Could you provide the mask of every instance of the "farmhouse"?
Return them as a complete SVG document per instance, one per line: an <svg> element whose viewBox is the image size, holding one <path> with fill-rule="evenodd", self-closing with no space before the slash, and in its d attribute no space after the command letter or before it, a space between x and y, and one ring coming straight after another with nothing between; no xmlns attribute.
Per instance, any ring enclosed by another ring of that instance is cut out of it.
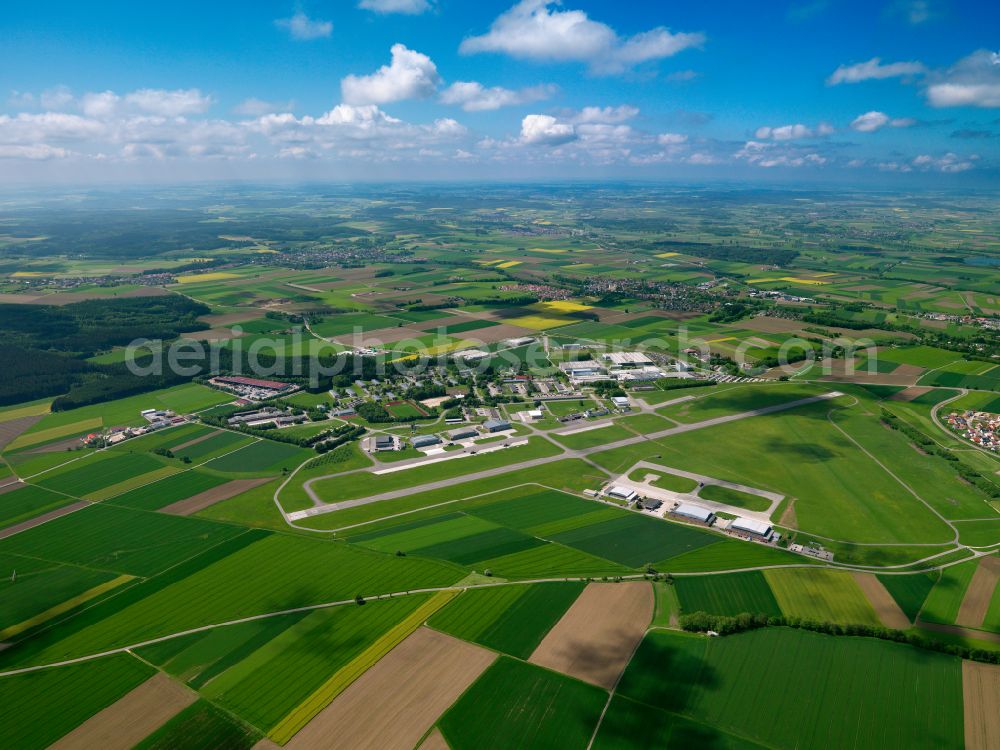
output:
<svg viewBox="0 0 1000 750"><path fill-rule="evenodd" d="M771 525L761 521L742 517L738 517L733 520L729 526L730 530L748 534L752 536L766 541L770 541L774 535Z"/></svg>
<svg viewBox="0 0 1000 750"><path fill-rule="evenodd" d="M411 445L415 448L427 447L441 443L440 437L436 435L421 435L411 439Z"/></svg>
<svg viewBox="0 0 1000 750"><path fill-rule="evenodd" d="M686 520L699 522L707 526L712 525L716 519L715 513L703 507L687 503L681 503L672 510L670 514Z"/></svg>
<svg viewBox="0 0 1000 750"><path fill-rule="evenodd" d="M512 429L511 425L508 421L501 419L491 419L484 422L483 427L486 432L491 433L496 433Z"/></svg>
<svg viewBox="0 0 1000 750"><path fill-rule="evenodd" d="M471 427L463 427L450 431L448 434L449 439L453 441L478 437L478 433L476 429Z"/></svg>

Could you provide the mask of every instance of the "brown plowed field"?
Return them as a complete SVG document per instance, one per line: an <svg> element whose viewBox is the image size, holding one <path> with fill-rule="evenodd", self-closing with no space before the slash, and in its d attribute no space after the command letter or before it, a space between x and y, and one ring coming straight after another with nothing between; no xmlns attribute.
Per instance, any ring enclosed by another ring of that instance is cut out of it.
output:
<svg viewBox="0 0 1000 750"><path fill-rule="evenodd" d="M994 592L1000 579L1000 557L994 556L981 558L964 597L956 618L956 625L979 629L982 626Z"/></svg>
<svg viewBox="0 0 1000 750"><path fill-rule="evenodd" d="M852 575L874 609L881 622L887 627L900 630L905 630L911 626L910 621L884 586L874 574L857 572Z"/></svg>
<svg viewBox="0 0 1000 750"><path fill-rule="evenodd" d="M965 742L966 750L995 750L1000 747L1000 666L969 661L963 661L963 685L965 728Z"/></svg>
<svg viewBox="0 0 1000 750"><path fill-rule="evenodd" d="M160 509L161 512L182 516L191 515L222 501L236 496L262 484L269 482L271 477L250 479L234 480L210 489L196 495L174 503Z"/></svg>
<svg viewBox="0 0 1000 750"><path fill-rule="evenodd" d="M197 699L196 694L163 674L159 673L137 687L110 706L96 714L51 746L49 750L88 750L95 747L104 750L127 750L139 742Z"/></svg>
<svg viewBox="0 0 1000 750"><path fill-rule="evenodd" d="M591 583L541 642L529 659L533 663L555 670L608 689L612 688L627 664L636 646L643 636L653 616L654 606L653 589L647 581L617 583Z"/></svg>

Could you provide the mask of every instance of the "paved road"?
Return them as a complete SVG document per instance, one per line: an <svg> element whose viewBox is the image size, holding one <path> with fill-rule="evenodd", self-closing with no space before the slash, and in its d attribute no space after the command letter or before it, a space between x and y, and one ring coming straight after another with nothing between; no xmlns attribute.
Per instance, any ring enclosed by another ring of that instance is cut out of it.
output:
<svg viewBox="0 0 1000 750"><path fill-rule="evenodd" d="M331 503L324 502L312 487L313 482L336 477L340 474L332 474L314 478L304 484L304 489L317 506L292 514L284 513L287 520L296 520L381 501L396 499L447 487L455 484L478 481L504 474L533 468L555 462L573 458L584 459L593 453L606 451L754 417L770 414L834 398L843 394L836 390L828 393L730 415L726 415L690 424L680 425L662 430L584 449L565 449L559 454L526 461L406 488L360 498ZM374 467L362 471L374 472Z"/></svg>

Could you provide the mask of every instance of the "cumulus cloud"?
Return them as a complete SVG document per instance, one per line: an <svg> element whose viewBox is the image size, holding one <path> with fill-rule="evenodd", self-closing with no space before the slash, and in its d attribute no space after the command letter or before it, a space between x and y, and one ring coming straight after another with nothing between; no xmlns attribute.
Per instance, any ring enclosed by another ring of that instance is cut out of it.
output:
<svg viewBox="0 0 1000 750"><path fill-rule="evenodd" d="M573 124L559 121L553 116L542 114L529 114L522 119L520 139L524 143L530 145L555 145L569 142L577 137Z"/></svg>
<svg viewBox="0 0 1000 750"><path fill-rule="evenodd" d="M841 65L827 78L827 85L831 86L846 83L856 83L869 80L877 80L902 77L911 77L923 74L928 70L922 63L917 61L899 62L882 64L880 57L874 57L867 61L850 65Z"/></svg>
<svg viewBox="0 0 1000 750"><path fill-rule="evenodd" d="M912 118L891 118L885 113L878 111L870 111L857 117L851 122L850 127L857 132L867 133L874 132L881 129L886 126L897 128L903 128L910 127L916 124L916 120Z"/></svg>
<svg viewBox="0 0 1000 750"><path fill-rule="evenodd" d="M789 168L818 167L826 164L829 159L819 153L773 142L749 140L733 155L736 159L744 161L751 165L763 168L773 168L780 167Z"/></svg>
<svg viewBox="0 0 1000 750"><path fill-rule="evenodd" d="M419 15L431 9L431 4L426 0L361 0L358 5L359 8L369 10L381 14L394 14Z"/></svg>
<svg viewBox="0 0 1000 750"><path fill-rule="evenodd" d="M341 80L342 99L349 104L380 104L409 99L430 97L435 92L440 80L435 64L427 55L408 49L405 45L397 43L391 47L391 63L380 67L376 72L365 76L350 75Z"/></svg>
<svg viewBox="0 0 1000 750"><path fill-rule="evenodd" d="M973 169L978 158L978 154L965 157L950 152L938 157L927 155L919 155L912 160L912 164L915 168L925 170L934 170L951 174L963 172Z"/></svg>
<svg viewBox="0 0 1000 750"><path fill-rule="evenodd" d="M670 57L686 49L701 46L706 39L702 33L674 33L663 26L623 38L607 24L593 20L582 10L559 10L553 0L522 0L496 18L486 34L467 38L461 43L460 52L467 54L490 52L504 53L516 58L544 61L576 61L588 63L593 72L601 74L619 73L640 63Z"/></svg>
<svg viewBox="0 0 1000 750"><path fill-rule="evenodd" d="M8 145L0 144L0 159L22 159L34 161L40 161L65 158L71 153L63 148L50 146L46 144L22 145Z"/></svg>
<svg viewBox="0 0 1000 750"><path fill-rule="evenodd" d="M461 106L465 111L483 111L494 110L504 107L530 103L546 99L552 96L557 89L554 85L548 84L513 90L498 86L487 88L480 83L472 81L457 81L441 92L440 101L445 104Z"/></svg>
<svg viewBox="0 0 1000 750"><path fill-rule="evenodd" d="M827 123L821 122L814 128L800 123L777 126L762 126L755 131L755 138L759 140L767 140L784 141L818 137L830 135L835 131L833 127Z"/></svg>
<svg viewBox="0 0 1000 750"><path fill-rule="evenodd" d="M928 104L939 108L965 106L985 108L1000 108L1000 53L988 50L979 50L960 60L948 69L933 76L925 91Z"/></svg>
<svg viewBox="0 0 1000 750"><path fill-rule="evenodd" d="M293 39L306 41L330 37L332 32L333 22L311 18L300 10L288 19L278 19L274 22L278 27L287 30Z"/></svg>

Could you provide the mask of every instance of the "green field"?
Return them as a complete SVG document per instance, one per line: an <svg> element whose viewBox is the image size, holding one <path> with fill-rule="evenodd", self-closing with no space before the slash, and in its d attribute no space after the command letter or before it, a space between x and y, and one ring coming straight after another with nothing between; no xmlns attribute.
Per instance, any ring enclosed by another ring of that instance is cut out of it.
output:
<svg viewBox="0 0 1000 750"><path fill-rule="evenodd" d="M71 498L34 485L25 485L17 489L0 493L0 528L10 526L64 506L75 501Z"/></svg>
<svg viewBox="0 0 1000 750"><path fill-rule="evenodd" d="M261 739L257 733L248 727L235 721L231 716L204 700L199 700L178 714L141 742L135 746L135 750L206 750L211 747L228 750L249 750Z"/></svg>
<svg viewBox="0 0 1000 750"><path fill-rule="evenodd" d="M129 644L195 627L312 604L350 600L357 594L372 595L437 586L447 586L465 576L464 570L447 564L416 558L401 558L351 547L339 542L320 541L281 534L260 534L251 542L215 561L200 566L162 588L155 586L157 579L150 580L150 593L142 597L144 585L133 587L138 597L107 617L74 630L44 650L38 658L54 658L60 655L85 653L113 646Z"/></svg>
<svg viewBox="0 0 1000 750"><path fill-rule="evenodd" d="M165 478L147 486L118 495L112 500L115 505L146 510L157 510L171 504L208 490L227 482L225 478L195 470L191 470Z"/></svg>
<svg viewBox="0 0 1000 750"><path fill-rule="evenodd" d="M189 518L155 514L123 508L101 505L94 505L0 541L0 553L47 560L56 563L65 563L142 576L155 575L203 550L241 533L240 528Z"/></svg>
<svg viewBox="0 0 1000 750"><path fill-rule="evenodd" d="M636 569L646 563L657 563L675 557L691 550L717 543L720 539L716 535L687 526L651 518L633 512L616 519L555 534L552 540Z"/></svg>
<svg viewBox="0 0 1000 750"><path fill-rule="evenodd" d="M835 623L880 625L880 621L864 594L849 573L824 569L799 569L777 570L765 570L764 575L783 614L787 616Z"/></svg>
<svg viewBox="0 0 1000 750"><path fill-rule="evenodd" d="M528 658L548 631L565 612L582 591L585 584L581 582L566 583L546 583L527 586L503 586L467 591L430 618L427 625L455 636L522 659Z"/></svg>
<svg viewBox="0 0 1000 750"><path fill-rule="evenodd" d="M950 624L954 623L963 599L979 562L978 558L942 569L937 580L927 595L920 613L921 619L937 623Z"/></svg>
<svg viewBox="0 0 1000 750"><path fill-rule="evenodd" d="M486 671L440 719L439 728L453 750L508 750L512 748L546 750L557 747L569 750L586 748L607 698L603 690L554 672L502 656Z"/></svg>
<svg viewBox="0 0 1000 750"><path fill-rule="evenodd" d="M926 599L936 580L936 574L917 574L913 575L878 575L879 579L911 622L915 621Z"/></svg>
<svg viewBox="0 0 1000 750"><path fill-rule="evenodd" d="M208 462L205 467L218 471L237 473L271 473L286 469L291 470L311 456L310 451L293 445L266 440L258 441Z"/></svg>
<svg viewBox="0 0 1000 750"><path fill-rule="evenodd" d="M957 658L873 639L830 636L776 627L716 639L654 631L645 638L619 685L619 693L640 703L670 711L772 748L823 747L827 748L894 747L921 748L962 748L964 744L961 663Z"/></svg>
<svg viewBox="0 0 1000 750"><path fill-rule="evenodd" d="M40 486L75 497L84 497L89 494L125 481L162 468L164 464L148 454L138 453L115 453L110 451L89 456L78 462L73 462L63 469L58 469L42 476L37 482Z"/></svg>
<svg viewBox="0 0 1000 750"><path fill-rule="evenodd" d="M714 614L734 616L741 613L762 614L780 616L782 612L762 572L757 571L698 577L685 576L676 578L673 583L684 613L703 612Z"/></svg>
<svg viewBox="0 0 1000 750"><path fill-rule="evenodd" d="M766 511L772 502L762 497L719 485L706 485L699 491L698 496L705 499L757 512Z"/></svg>
<svg viewBox="0 0 1000 750"><path fill-rule="evenodd" d="M78 726L91 716L109 705L154 674L154 670L129 655L118 655L97 661L21 675L0 677L0 719L4 746L21 750L46 747Z"/></svg>

